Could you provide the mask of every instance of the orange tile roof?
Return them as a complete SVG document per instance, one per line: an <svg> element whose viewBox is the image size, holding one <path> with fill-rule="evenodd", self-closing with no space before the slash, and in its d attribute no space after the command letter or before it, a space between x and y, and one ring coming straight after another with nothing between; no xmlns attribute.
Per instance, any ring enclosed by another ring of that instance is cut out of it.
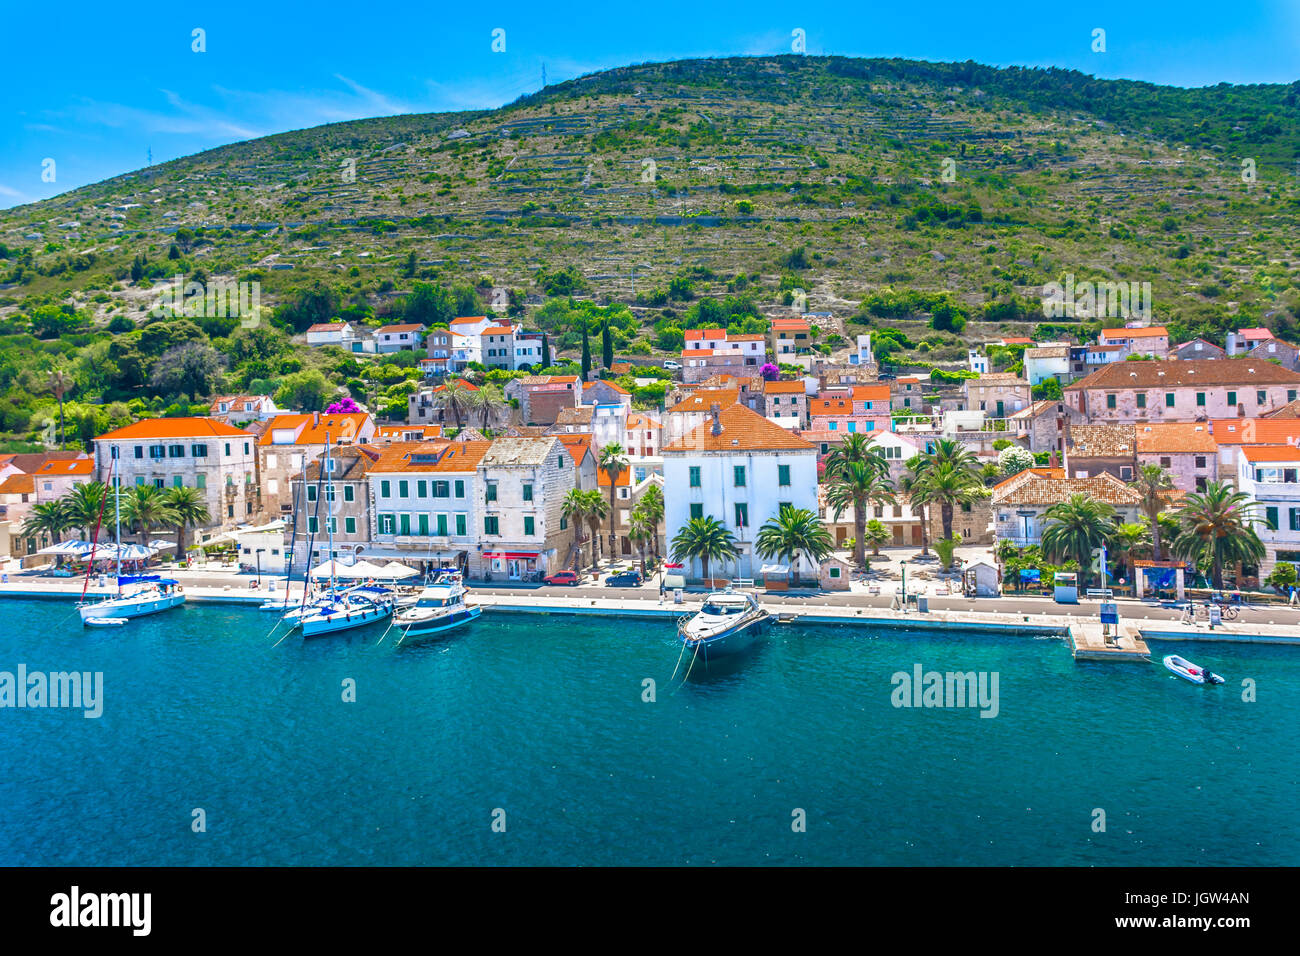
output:
<svg viewBox="0 0 1300 956"><path fill-rule="evenodd" d="M459 442L446 440L434 442L400 442L387 446L369 471L379 473L464 473L473 472L492 445L492 441L477 441Z"/></svg>
<svg viewBox="0 0 1300 956"><path fill-rule="evenodd" d="M797 380L793 381L771 381L765 382L763 389L765 394L804 394L806 390L804 382Z"/></svg>
<svg viewBox="0 0 1300 956"><path fill-rule="evenodd" d="M576 434L559 434L555 436L559 439L576 463L580 465L584 457L591 452L593 437L590 433L580 433Z"/></svg>
<svg viewBox="0 0 1300 956"><path fill-rule="evenodd" d="M808 322L802 319L792 318L778 318L770 321L770 328L774 331L807 331L810 327Z"/></svg>
<svg viewBox="0 0 1300 956"><path fill-rule="evenodd" d="M682 354L683 357L692 357L711 356L715 353L713 349L683 349Z"/></svg>
<svg viewBox="0 0 1300 956"><path fill-rule="evenodd" d="M318 323L311 326L306 330L309 333L313 332L336 331L341 330L347 327L347 323L343 322L336 322L334 323Z"/></svg>
<svg viewBox="0 0 1300 956"><path fill-rule="evenodd" d="M1123 339L1168 337L1168 329L1162 326L1150 326L1152 327L1106 329L1101 330L1100 339Z"/></svg>
<svg viewBox="0 0 1300 956"><path fill-rule="evenodd" d="M1210 421L1210 429L1215 442L1220 445L1265 444L1281 444L1300 439L1300 419L1275 418L1259 419L1238 419L1216 419Z"/></svg>
<svg viewBox="0 0 1300 956"><path fill-rule="evenodd" d="M664 449L664 453L711 451L731 452L753 450L814 450L815 446L740 404L732 404L721 409L719 417L721 430L717 436L712 433L712 421L706 421Z"/></svg>
<svg viewBox="0 0 1300 956"><path fill-rule="evenodd" d="M1107 473L1091 478L1042 478L1029 469L993 488L992 501L993 505L1033 505L1044 506L1066 501L1076 493L1114 505L1138 505L1141 501L1141 495L1123 482Z"/></svg>
<svg viewBox="0 0 1300 956"><path fill-rule="evenodd" d="M628 417L627 424L627 429L630 430L640 428L657 428L662 429L662 424L647 415L639 413L634 413Z"/></svg>
<svg viewBox="0 0 1300 956"><path fill-rule="evenodd" d="M689 329L685 331L684 337L686 341L717 339L726 339L726 329Z"/></svg>
<svg viewBox="0 0 1300 956"><path fill-rule="evenodd" d="M701 389L688 396L676 405L666 410L666 413L687 412L709 412L712 403L717 402L725 408L736 404L739 400L739 389L729 389L705 390Z"/></svg>
<svg viewBox="0 0 1300 956"><path fill-rule="evenodd" d="M0 485L0 494L29 494L34 493L35 487L34 476L29 474L14 474L5 479Z"/></svg>
<svg viewBox="0 0 1300 956"><path fill-rule="evenodd" d="M1020 344L1031 345L1035 342L1032 338L1024 337L1009 337L1001 339L1001 341L1004 346L1009 345L1018 345Z"/></svg>
<svg viewBox="0 0 1300 956"><path fill-rule="evenodd" d="M477 391L479 388L467 379L457 379L459 385L472 391ZM432 390L434 392L444 391L448 385L444 383L439 385Z"/></svg>
<svg viewBox="0 0 1300 956"><path fill-rule="evenodd" d="M1050 468L1044 467L1027 469L1027 471L1031 472L1041 478L1050 479L1063 479L1067 476L1064 468ZM1005 486L1019 478L1024 472L1019 472L1003 480L993 486L993 491Z"/></svg>
<svg viewBox="0 0 1300 956"><path fill-rule="evenodd" d="M144 419L96 437L95 441L106 440L154 439L225 436L252 437L249 433L214 419L202 417Z"/></svg>
<svg viewBox="0 0 1300 956"><path fill-rule="evenodd" d="M1248 357L1230 360L1216 359L1167 361L1143 360L1110 363L1065 387L1065 391L1085 391L1091 389L1148 389L1199 386L1211 387L1238 386L1245 388L1273 385L1300 385L1300 374L1268 361Z"/></svg>
<svg viewBox="0 0 1300 956"><path fill-rule="evenodd" d="M842 398L822 399L809 400L809 416L830 415L853 415L853 398Z"/></svg>
<svg viewBox="0 0 1300 956"><path fill-rule="evenodd" d="M861 385L852 387L852 396L855 401L891 401L891 389L889 385L884 385Z"/></svg>
<svg viewBox="0 0 1300 956"><path fill-rule="evenodd" d="M509 335L514 333L513 327L507 325L505 326L497 325L484 328L480 334L487 335Z"/></svg>
<svg viewBox="0 0 1300 956"><path fill-rule="evenodd" d="M313 414L289 414L277 416L268 423L266 431L259 437L258 444L264 446L291 444L298 445L324 444L354 437L358 435L370 417L367 412L321 415L318 422ZM274 433L286 429L296 429L294 441L290 443L273 441Z"/></svg>
<svg viewBox="0 0 1300 956"><path fill-rule="evenodd" d="M1265 339L1273 337L1273 333L1266 328L1259 327L1239 329L1237 333L1247 340Z"/></svg>
<svg viewBox="0 0 1300 956"><path fill-rule="evenodd" d="M487 319L487 316L473 316L471 317L458 317L451 320L449 325L464 324L471 324L483 321Z"/></svg>
<svg viewBox="0 0 1300 956"><path fill-rule="evenodd" d="M61 476L70 475L88 475L94 473L95 461L91 458L49 461L40 467L34 474L43 475Z"/></svg>
<svg viewBox="0 0 1300 956"><path fill-rule="evenodd" d="M408 433L419 430L425 438L436 438L441 436L443 426L435 424L427 424L425 425L385 425L377 426L375 434L377 438L399 438Z"/></svg>
<svg viewBox="0 0 1300 956"><path fill-rule="evenodd" d="M407 323L405 324L398 324L381 327L376 330L376 334L416 331L424 331L424 326L419 324Z"/></svg>
<svg viewBox="0 0 1300 956"><path fill-rule="evenodd" d="M767 337L761 333L743 334L730 335L726 338L728 342L750 341L764 341Z"/></svg>
<svg viewBox="0 0 1300 956"><path fill-rule="evenodd" d="M1157 454L1180 453L1211 454L1217 451L1217 444L1206 423L1151 423L1136 426L1136 445L1139 454Z"/></svg>
<svg viewBox="0 0 1300 956"><path fill-rule="evenodd" d="M1300 449L1292 445L1254 445L1242 447L1241 452L1247 461L1254 463L1293 462L1300 461Z"/></svg>

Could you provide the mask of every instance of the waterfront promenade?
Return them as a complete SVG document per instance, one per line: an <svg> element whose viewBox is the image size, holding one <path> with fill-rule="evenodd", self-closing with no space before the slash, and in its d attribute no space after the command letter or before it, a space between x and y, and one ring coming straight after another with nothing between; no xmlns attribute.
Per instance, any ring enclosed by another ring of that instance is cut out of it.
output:
<svg viewBox="0 0 1300 956"><path fill-rule="evenodd" d="M1005 632L1068 635L1077 657L1095 659L1141 657L1147 653L1143 638L1300 644L1300 609L1276 604L1243 607L1235 621L1211 628L1204 621L1191 625L1180 623L1184 608L1167 602L1118 600L1122 636L1118 645L1108 649L1101 637L1098 601L1085 599L1078 605L1059 604L1047 597L1020 595L980 598L935 594L935 582L909 582L908 592L926 594L928 611L895 609L895 592L872 594L857 581L852 590L833 592L814 590L761 592L760 600L781 622L878 623L883 626L988 628ZM675 619L696 609L707 589L694 588L683 591L681 604L674 603L674 593L659 594L656 578L637 588L615 588L592 584L573 586L470 584L471 595L491 613L570 615ZM191 602L256 606L270 599L285 600L284 580L262 575L262 587L252 588L256 575L214 568L193 570L162 570L181 581ZM74 601L82 595L82 579L9 572L0 587L0 599L7 597ZM111 587L111 575L102 588L97 577L91 580L87 596L103 596ZM290 583L288 605L302 601L301 580Z"/></svg>

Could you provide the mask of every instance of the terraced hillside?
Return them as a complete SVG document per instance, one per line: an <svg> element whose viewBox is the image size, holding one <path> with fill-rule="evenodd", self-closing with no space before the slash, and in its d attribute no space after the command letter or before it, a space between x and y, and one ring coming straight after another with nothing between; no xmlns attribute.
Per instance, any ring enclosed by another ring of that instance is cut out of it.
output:
<svg viewBox="0 0 1300 956"><path fill-rule="evenodd" d="M637 325L619 331L619 352L670 349L680 325L748 315L757 321L799 308L832 311L834 332L866 324L896 326L932 360L954 361L969 340L1039 328L1042 285L1064 278L1151 282L1156 317L1186 336L1263 323L1292 336L1297 320L1295 229L1299 214L1300 84L1183 90L1054 70L1000 70L977 65L787 56L632 65L560 84L497 110L355 121L277 135L201 153L0 213L0 332L51 337L142 324L168 276L254 278L291 332L328 313L377 322L405 311L417 282L445 285L458 305L508 308L547 327L546 297L567 294L632 307ZM698 305L718 297L721 310Z"/></svg>

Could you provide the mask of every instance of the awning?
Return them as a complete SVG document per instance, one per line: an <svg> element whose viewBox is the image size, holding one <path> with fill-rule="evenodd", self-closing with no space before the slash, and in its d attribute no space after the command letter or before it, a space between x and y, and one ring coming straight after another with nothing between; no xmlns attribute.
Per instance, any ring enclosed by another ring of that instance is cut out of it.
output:
<svg viewBox="0 0 1300 956"><path fill-rule="evenodd" d="M789 573L789 566L778 564L770 564L768 565L763 565L760 570L760 574L765 575L783 575Z"/></svg>
<svg viewBox="0 0 1300 956"><path fill-rule="evenodd" d="M503 559L535 559L539 557L541 553L535 552L491 552L483 554L485 558Z"/></svg>

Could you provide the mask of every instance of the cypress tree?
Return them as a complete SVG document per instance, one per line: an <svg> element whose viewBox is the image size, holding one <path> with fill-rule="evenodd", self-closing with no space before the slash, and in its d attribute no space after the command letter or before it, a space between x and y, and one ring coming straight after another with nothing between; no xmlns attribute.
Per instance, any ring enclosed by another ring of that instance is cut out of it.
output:
<svg viewBox="0 0 1300 956"><path fill-rule="evenodd" d="M607 317L602 327L602 362L604 368L609 369L613 363L613 351L611 331Z"/></svg>
<svg viewBox="0 0 1300 956"><path fill-rule="evenodd" d="M549 346L549 340L547 335L543 334L541 354L541 368L548 368L551 364L551 356Z"/></svg>
<svg viewBox="0 0 1300 956"><path fill-rule="evenodd" d="M582 326L582 351L581 355L582 373L583 382L587 381L591 368L591 357L589 345L587 322L585 316L580 319Z"/></svg>

